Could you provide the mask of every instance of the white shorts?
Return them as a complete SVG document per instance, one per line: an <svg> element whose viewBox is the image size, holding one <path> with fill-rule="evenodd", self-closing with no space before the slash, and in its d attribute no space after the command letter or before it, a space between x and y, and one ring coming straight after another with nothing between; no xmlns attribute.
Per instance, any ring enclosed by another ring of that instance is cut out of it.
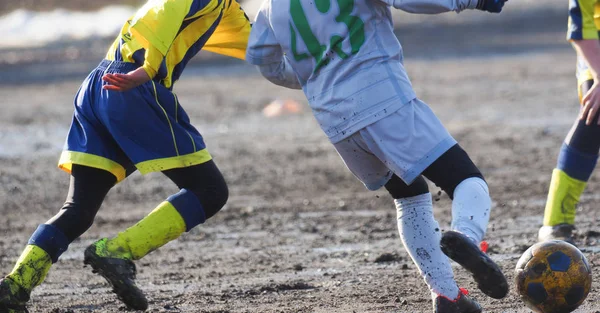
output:
<svg viewBox="0 0 600 313"><path fill-rule="evenodd" d="M370 190L376 190L384 186L395 172L406 184L412 183L421 173L450 148L456 144L456 140L451 136L427 104L418 99L414 99L394 113L376 122L365 127L334 145L337 151L351 172Z"/></svg>

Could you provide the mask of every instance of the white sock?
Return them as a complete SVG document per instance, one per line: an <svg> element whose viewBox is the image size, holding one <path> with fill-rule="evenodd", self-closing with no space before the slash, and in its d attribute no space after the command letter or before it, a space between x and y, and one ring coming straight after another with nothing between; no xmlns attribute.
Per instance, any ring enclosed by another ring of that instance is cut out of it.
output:
<svg viewBox="0 0 600 313"><path fill-rule="evenodd" d="M430 192L416 196L394 200L397 209L398 227L401 238L405 248L418 268L421 276L423 277L433 296L442 295L450 299L454 299L457 297L459 290L453 277L453 273L450 262L446 255L442 252L440 247L441 233L438 222L434 219L432 207L432 201Z"/></svg>
<svg viewBox="0 0 600 313"><path fill-rule="evenodd" d="M451 228L468 236L477 244L483 240L490 217L491 203L488 187L485 181L477 177L471 177L463 181L455 188L454 197L452 204L452 223Z"/></svg>

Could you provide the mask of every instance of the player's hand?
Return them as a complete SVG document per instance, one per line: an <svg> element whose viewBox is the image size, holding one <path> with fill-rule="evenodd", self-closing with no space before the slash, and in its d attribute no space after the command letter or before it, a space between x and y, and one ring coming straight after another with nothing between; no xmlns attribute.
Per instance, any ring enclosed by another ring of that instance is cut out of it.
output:
<svg viewBox="0 0 600 313"><path fill-rule="evenodd" d="M591 125L594 119L598 113L600 109L600 88L598 80L594 80L594 83L582 99L582 104L583 106L580 111L580 120L585 120L587 125ZM598 123L600 126L600 119Z"/></svg>
<svg viewBox="0 0 600 313"><path fill-rule="evenodd" d="M501 12L504 5L508 0L478 0L477 9L484 11L495 13L499 13Z"/></svg>
<svg viewBox="0 0 600 313"><path fill-rule="evenodd" d="M141 67L137 69L126 74L114 73L107 73L102 77L103 81L108 82L103 87L103 89L114 91L126 91L141 85L151 80L146 71Z"/></svg>

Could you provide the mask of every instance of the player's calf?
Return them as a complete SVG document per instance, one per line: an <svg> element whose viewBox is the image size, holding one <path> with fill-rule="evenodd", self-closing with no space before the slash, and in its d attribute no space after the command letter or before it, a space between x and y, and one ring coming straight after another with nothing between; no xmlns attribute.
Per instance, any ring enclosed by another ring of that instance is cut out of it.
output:
<svg viewBox="0 0 600 313"><path fill-rule="evenodd" d="M228 186L223 176L213 160L194 166L183 168L179 168L163 171L164 174L170 179L180 188L185 189L192 193L197 199L202 208L204 219L209 219L222 209L228 200L229 194Z"/></svg>
<svg viewBox="0 0 600 313"><path fill-rule="evenodd" d="M116 237L109 239L101 239L86 249L84 263L92 266L93 270L103 276L112 287L117 296L130 308L140 310L145 310L148 304L145 296L135 283L136 269L132 260L138 260L167 243L177 238L185 232L204 222L206 214L202 204L194 193L185 188L176 194L171 196L161 203L148 215L136 224L121 232Z"/></svg>

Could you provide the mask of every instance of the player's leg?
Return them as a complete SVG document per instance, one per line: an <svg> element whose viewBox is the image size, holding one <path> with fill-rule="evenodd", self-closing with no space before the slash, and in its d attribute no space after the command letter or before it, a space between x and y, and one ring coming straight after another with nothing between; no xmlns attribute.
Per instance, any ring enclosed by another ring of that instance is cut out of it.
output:
<svg viewBox="0 0 600 313"><path fill-rule="evenodd" d="M107 127L112 139L117 143L127 157L142 174L159 171L166 172L175 169L180 169L195 179L214 179L216 166L212 162L201 135L190 123L188 116L179 103L176 95L162 85L151 81L131 91L102 93L98 96L99 102L103 103L102 109L97 110L96 115ZM193 191L183 187L181 191L162 202L147 216L138 223L110 239L104 238L86 248L84 261L105 278L119 298L129 307L135 309L147 309L147 302L142 292L135 284L135 266L132 261L140 258L153 250L178 237L184 232L203 222L206 218L207 212L203 206L209 204L200 201ZM118 62L110 62L105 71L119 73L131 71L135 65ZM122 277L124 272L128 274L128 279L124 281Z"/></svg>
<svg viewBox="0 0 600 313"><path fill-rule="evenodd" d="M563 143L558 156L557 165L553 171L544 214L543 226L539 230L538 237L540 241L556 239L564 240L573 243L573 234L575 219L576 207L591 175L596 165L600 148L600 127L597 123L598 119L598 114L590 125L586 125L584 121L576 119L569 133ZM593 80L584 80L579 87L579 94L584 96L593 84Z"/></svg>
<svg viewBox="0 0 600 313"><path fill-rule="evenodd" d="M393 198L397 209L397 215L398 229L404 246L419 270L420 274L426 282L435 298L440 295L453 300L459 292L448 258L442 252L439 245L441 238L441 229L433 214L432 198L425 180L420 176L408 186L404 181L394 174L385 187Z"/></svg>
<svg viewBox="0 0 600 313"><path fill-rule="evenodd" d="M138 260L167 243L177 238L182 234L203 223L219 211L225 204L228 198L228 188L222 175L213 160L211 160L205 163L185 168L170 169L162 172L167 176L180 188L179 192L169 197L161 203L148 215L137 223L110 239L103 239L94 244L97 248L102 250L102 255L131 260Z"/></svg>
<svg viewBox="0 0 600 313"><path fill-rule="evenodd" d="M432 201L427 184L422 177L418 177L409 185L396 175L392 173L385 163L370 151L360 131L352 136L340 142L333 144L347 166L356 177L363 182L369 190L375 190L384 186L393 198L397 209L397 223L402 242L429 288L431 292L436 312L443 312L445 308L449 312L480 312L479 306L467 297L463 297L454 279L449 259L442 252L439 245L441 233L440 228L433 215ZM462 311L456 307L459 299Z"/></svg>
<svg viewBox="0 0 600 313"><path fill-rule="evenodd" d="M452 222L451 229L459 231L469 237L473 242L478 243L482 242L486 231L490 216L491 206L491 201L487 184L478 168L472 161L466 152L457 144L447 151L430 165L423 173L424 176L433 182L445 192L452 200Z"/></svg>
<svg viewBox="0 0 600 313"><path fill-rule="evenodd" d="M86 231L92 224L95 216L104 198L116 181L115 175L104 170L83 166L73 165L71 179L67 198L64 205L56 215L44 224L40 225L30 238L27 245L10 273L0 283L0 313L11 308L17 312L20 307L24 308L24 304L28 301L29 295L34 288L43 282L52 264L56 262L62 253L66 251L69 244Z"/></svg>
<svg viewBox="0 0 600 313"><path fill-rule="evenodd" d="M224 206L228 196L227 185L215 163L211 160L205 163L185 168L170 169L164 172L181 190L161 203L149 214L137 223L123 231L113 238L103 238L88 247L85 252L85 262L90 265L103 276L113 287L114 291L121 300L130 307L143 310L148 306L144 295L135 284L135 265L130 261L138 260L195 227L214 215ZM123 275L130 273L130 280L123 280ZM125 271L119 268L125 266Z"/></svg>
<svg viewBox="0 0 600 313"><path fill-rule="evenodd" d="M442 241L457 230L475 238L470 239L466 236L460 237L465 240L463 252L459 255L486 261L478 262L475 266L459 262L468 270L472 272L477 280L483 282L484 278L493 278L491 290L480 284L482 291L493 297L504 297L508 289L508 284L499 269L476 245L483 237L488 222L491 203L486 185L479 172L465 152L460 148L428 106L420 100L416 99L397 112L367 127L361 132L370 150L388 165L404 182L410 182L421 174L440 186L453 197L453 231L446 232L442 237ZM495 275L489 277L488 271ZM484 268L485 272L479 270Z"/></svg>
<svg viewBox="0 0 600 313"><path fill-rule="evenodd" d="M442 251L439 244L441 239L441 229L433 214L432 198L425 180L420 176L408 186L399 176L394 175L385 186L394 199L397 210L398 229L405 248L418 268L421 275L429 287L432 295L434 312L481 312L481 306L464 294L466 292L458 287L455 280L449 259Z"/></svg>
<svg viewBox="0 0 600 313"><path fill-rule="evenodd" d="M507 281L500 268L480 249L478 244L483 241L489 220L491 207L491 202L488 187L481 173L464 150L457 144L443 154L424 171L423 175L440 187L452 198L452 221L451 230L442 235L441 246L445 254L471 272L478 285L479 289L489 296L498 299L505 297L509 289Z"/></svg>
<svg viewBox="0 0 600 313"><path fill-rule="evenodd" d="M71 174L71 183L66 203L57 215L35 231L13 270L0 285L0 312L11 304L12 295L17 294L18 299L25 299L20 304L26 302L32 289L43 281L49 268L67 248L70 243L88 229L106 194L116 182L125 178L129 162L98 120L92 107L95 96L91 95L95 90L94 85L101 81L102 70L97 69L91 73L84 82L75 98L75 109L71 126L58 166ZM13 309L14 312L25 312L25 308L22 304L19 309Z"/></svg>

